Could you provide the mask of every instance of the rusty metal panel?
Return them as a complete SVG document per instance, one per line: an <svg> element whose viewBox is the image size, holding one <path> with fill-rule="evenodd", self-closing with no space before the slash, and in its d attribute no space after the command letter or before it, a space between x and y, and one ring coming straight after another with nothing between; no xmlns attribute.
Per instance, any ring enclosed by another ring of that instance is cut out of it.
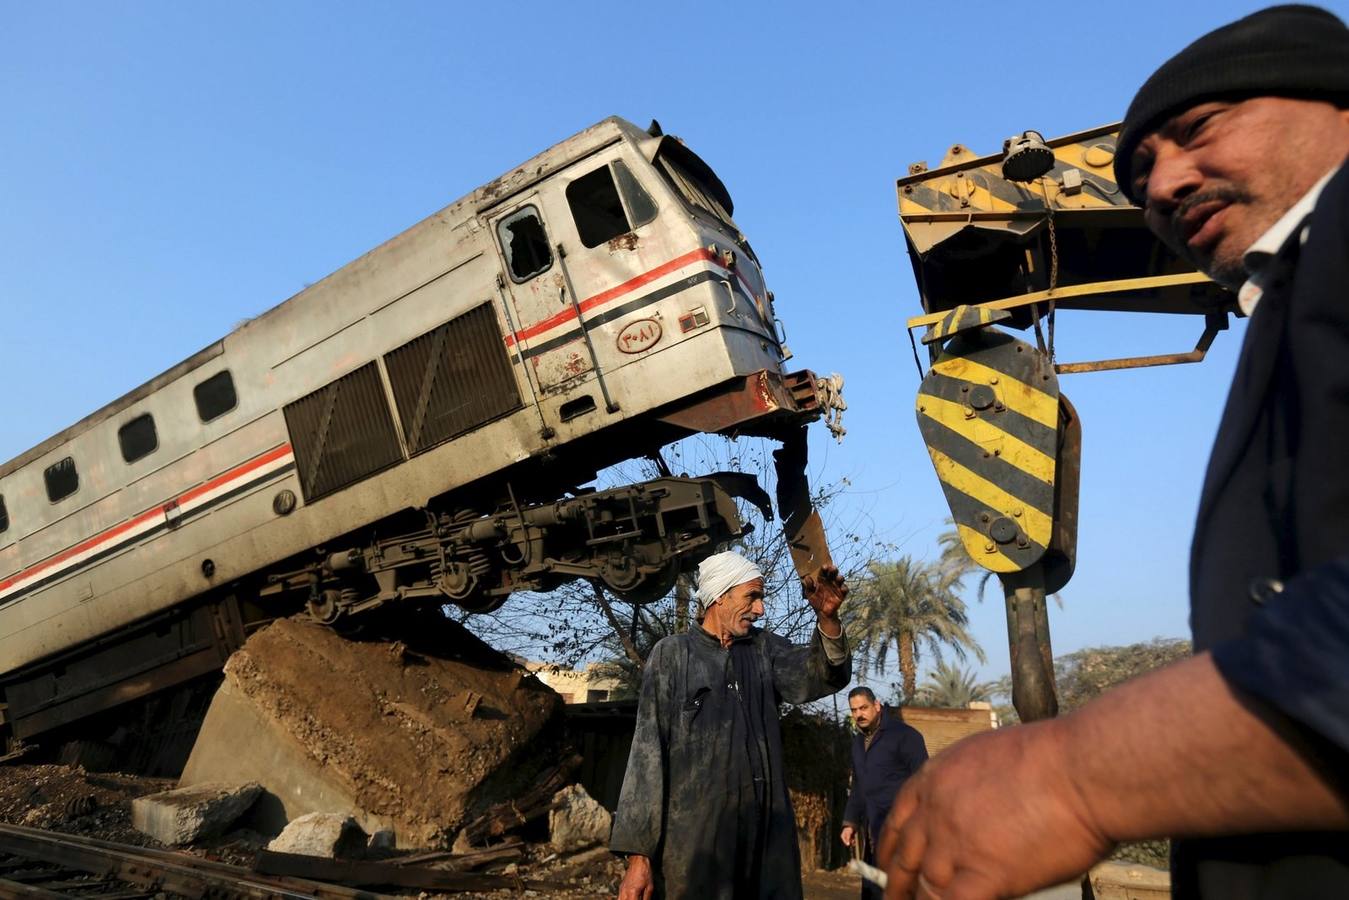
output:
<svg viewBox="0 0 1349 900"><path fill-rule="evenodd" d="M521 400L513 370L491 303L485 303L388 353L384 358L410 453L415 454L520 408Z"/></svg>
<svg viewBox="0 0 1349 900"><path fill-rule="evenodd" d="M760 370L749 375L740 377L699 395L694 400L664 409L658 416L661 421L695 432L778 435L779 428L813 421L820 417L821 411L814 373L804 370L783 376L768 370Z"/></svg>
<svg viewBox="0 0 1349 900"><path fill-rule="evenodd" d="M538 384L545 393L556 393L566 389L583 376L593 371L595 367L592 355L583 337L577 337L558 346L538 353L529 359L529 364L533 367Z"/></svg>
<svg viewBox="0 0 1349 900"><path fill-rule="evenodd" d="M305 499L311 502L401 461L402 456L391 414L375 362L371 362L285 407L284 412Z"/></svg>

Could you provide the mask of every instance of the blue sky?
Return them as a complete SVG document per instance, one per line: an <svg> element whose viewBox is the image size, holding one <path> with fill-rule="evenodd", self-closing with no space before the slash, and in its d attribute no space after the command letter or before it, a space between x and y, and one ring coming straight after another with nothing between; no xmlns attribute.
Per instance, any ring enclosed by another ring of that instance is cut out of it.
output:
<svg viewBox="0 0 1349 900"><path fill-rule="evenodd" d="M4 3L0 45L0 296L4 389L0 460L12 457L534 153L610 114L644 125L654 116L716 168L736 200L737 218L762 259L798 364L847 376L848 438L835 447L820 430L813 448L827 478L848 477L855 503L902 552L928 556L947 511L911 414L918 381L902 325L919 307L895 207L894 180L915 160L937 163L953 142L991 154L1007 135L1033 127L1049 137L1118 120L1137 86L1156 65L1200 33L1259 7L1246 2L1053 3L887 4L303 3ZM1056 652L1186 633L1186 558L1198 486L1242 332L1224 333L1205 365L1064 378L1085 427L1078 573L1052 616ZM1064 314L1059 323L1060 358L1079 359L1189 349L1199 330L1198 322ZM999 598L974 607L975 631L989 653L988 675L1006 671L1005 626Z"/></svg>

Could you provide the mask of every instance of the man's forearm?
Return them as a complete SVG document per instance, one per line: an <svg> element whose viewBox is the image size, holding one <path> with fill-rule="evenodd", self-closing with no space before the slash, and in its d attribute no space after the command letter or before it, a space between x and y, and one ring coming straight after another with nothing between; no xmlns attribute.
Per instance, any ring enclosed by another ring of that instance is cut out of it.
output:
<svg viewBox="0 0 1349 900"><path fill-rule="evenodd" d="M1057 731L1068 774L1100 829L1113 840L1273 830L1349 828L1349 805L1283 736L1255 704L1229 686L1206 653L1124 684L1070 716L1046 725Z"/></svg>

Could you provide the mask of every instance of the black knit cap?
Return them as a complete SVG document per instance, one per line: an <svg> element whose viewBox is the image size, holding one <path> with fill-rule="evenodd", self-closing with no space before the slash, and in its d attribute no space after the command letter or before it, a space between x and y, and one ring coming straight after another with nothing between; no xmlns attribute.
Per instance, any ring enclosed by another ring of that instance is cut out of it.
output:
<svg viewBox="0 0 1349 900"><path fill-rule="evenodd" d="M1133 200L1131 168L1133 154L1141 140L1171 117L1201 102L1268 95L1342 102L1349 99L1349 30L1339 18L1324 9L1307 5L1281 5L1262 10L1200 37L1165 63L1146 81L1129 106L1120 133L1113 167L1119 187Z"/></svg>

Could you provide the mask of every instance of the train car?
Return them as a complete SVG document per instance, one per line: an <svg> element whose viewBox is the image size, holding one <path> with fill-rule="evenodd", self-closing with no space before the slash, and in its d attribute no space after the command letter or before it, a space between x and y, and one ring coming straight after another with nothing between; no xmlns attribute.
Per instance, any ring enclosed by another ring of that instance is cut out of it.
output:
<svg viewBox="0 0 1349 900"><path fill-rule="evenodd" d="M781 331L755 254L732 218L732 198L712 170L678 139L612 117L556 145L400 234L145 384L0 467L0 710L11 740L32 737L211 672L262 622L305 608L327 622L393 602L457 603L470 610L490 610L516 589L546 590L571 577L593 578L634 600L668 590L682 556L733 537L740 527L730 495L754 490L733 480L667 478L608 491L579 489L600 469L700 431L781 436L819 416L821 398L811 372L785 373Z"/></svg>

